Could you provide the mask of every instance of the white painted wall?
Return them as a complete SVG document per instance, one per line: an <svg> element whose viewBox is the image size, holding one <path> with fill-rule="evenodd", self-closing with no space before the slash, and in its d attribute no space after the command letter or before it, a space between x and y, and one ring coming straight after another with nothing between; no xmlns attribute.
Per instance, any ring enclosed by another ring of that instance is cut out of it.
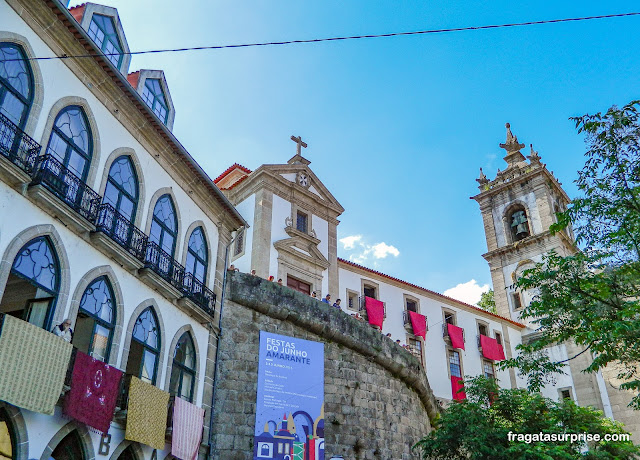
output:
<svg viewBox="0 0 640 460"><path fill-rule="evenodd" d="M163 361L158 364L157 387L168 390L167 367L172 363L173 351L169 347L179 329L188 323L194 330L193 338L199 354L199 378L196 384L194 402L201 407L209 333L207 328L195 321L182 310L144 283L135 275L122 268L108 256L74 233L22 195L0 181L0 254L4 254L7 248L19 233L30 227L46 224L54 225L60 237L70 265L61 268L70 272L70 290L67 302L58 302L57 308L67 316L75 289L83 276L93 268L108 265L113 269L122 292L123 310L117 312L123 319L123 330L118 347L117 366L121 367L126 330L132 319L132 313L137 306L151 299L158 303L159 319L164 326L164 334L161 338L161 346L164 351ZM209 287L213 286L218 246L218 229L181 186L157 162L112 114L109 109L101 104L79 78L60 59L45 62L31 61L31 65L39 68L44 82L43 105L40 113L30 112L31 117L39 116L32 137L46 149L50 133L45 131L45 124L54 104L65 96L80 97L86 100L97 123L97 132L94 137L99 137L99 146L94 153L93 161L97 166L96 178L87 185L101 193L106 160L115 149L123 147L133 149L141 167L137 172L145 190L143 200L139 203L137 212L141 217L140 228L148 234L148 217L152 211L151 197L161 187L171 187L179 217L179 232L177 236L175 260L183 264L186 256L185 247L189 236L186 232L192 222L203 221L209 249ZM22 411L26 421L29 438L29 458L38 458L53 435L68 422L57 414L53 417ZM0 2L0 30L24 36L37 57L58 54L47 47L44 43L5 2ZM111 454L123 436L123 428L115 424L110 431L112 435ZM100 436L91 434L97 454ZM20 219L10 219L5 217L17 215ZM145 447L148 458L151 449ZM158 457L165 458L166 452Z"/></svg>
<svg viewBox="0 0 640 460"><path fill-rule="evenodd" d="M251 257L253 241L253 235L255 215L255 202L256 196L253 194L247 198L236 206L236 208L247 222L249 224L249 228L245 230L244 241L245 248L242 256L236 258L230 257L231 263L242 272L249 273L253 267L251 267ZM233 244L230 250L233 251Z"/></svg>
<svg viewBox="0 0 640 460"><path fill-rule="evenodd" d="M404 293L419 299L419 313L426 315L429 328L423 347L428 379L434 394L439 398L451 399L451 383L448 373L448 360L446 344L442 336L443 307L456 312L458 325L464 329L466 338L465 350L460 350L464 375L480 375L482 371L482 357L477 345L477 318L489 324L489 328L492 338L494 330L502 333L502 321L481 312L471 312L461 307L457 303L437 300L410 289L405 289L386 282L381 278L374 276L363 276L340 266L339 273L340 296L343 300L342 308L347 314L355 313L348 309L347 289L361 293L361 279L369 280L379 285L379 300L386 302L387 315L383 325L383 336L390 332L392 340L400 339L402 344L406 342L407 332L403 324ZM505 321L511 342L512 351L515 355L514 346L520 343L518 328ZM495 370L501 388L512 388L508 372Z"/></svg>
<svg viewBox="0 0 640 460"><path fill-rule="evenodd" d="M280 240L290 238L285 231L285 220L291 216L291 203L274 194L273 198L271 238L271 244L269 248L270 254L269 275L277 276L278 272L278 251L273 247L273 243Z"/></svg>

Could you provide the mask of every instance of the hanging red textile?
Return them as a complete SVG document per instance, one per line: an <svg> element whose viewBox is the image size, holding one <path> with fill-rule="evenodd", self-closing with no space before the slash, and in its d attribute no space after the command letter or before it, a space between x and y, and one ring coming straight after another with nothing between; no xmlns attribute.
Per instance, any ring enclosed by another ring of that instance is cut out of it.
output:
<svg viewBox="0 0 640 460"><path fill-rule="evenodd" d="M452 347L465 350L463 329L459 327L452 324L447 324L447 328L448 334L450 338Z"/></svg>
<svg viewBox="0 0 640 460"><path fill-rule="evenodd" d="M414 334L414 335L419 336L426 340L426 335L427 327L426 316L420 314L409 310L409 314Z"/></svg>
<svg viewBox="0 0 640 460"><path fill-rule="evenodd" d="M505 359L504 349L503 349L502 345L498 343L496 339L492 338L482 335L480 335L480 344L482 349L482 353L485 358L490 359L496 361L501 361Z"/></svg>
<svg viewBox="0 0 640 460"><path fill-rule="evenodd" d="M382 331L382 327L384 318L384 306L383 302L369 297L365 297L365 306L367 314L369 324L376 326L378 326Z"/></svg>
<svg viewBox="0 0 640 460"><path fill-rule="evenodd" d="M451 377L452 395L454 400L462 400L466 399L466 394L464 390L463 390L464 386L462 381L462 377L453 376ZM461 390L462 388L462 391L458 391Z"/></svg>

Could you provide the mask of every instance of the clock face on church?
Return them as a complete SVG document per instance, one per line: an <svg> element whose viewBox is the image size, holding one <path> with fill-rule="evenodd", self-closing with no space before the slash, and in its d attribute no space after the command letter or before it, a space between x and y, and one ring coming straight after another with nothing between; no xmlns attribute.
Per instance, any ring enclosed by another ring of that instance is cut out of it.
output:
<svg viewBox="0 0 640 460"><path fill-rule="evenodd" d="M308 175L304 172L299 172L298 175L297 180L298 184L302 186L303 187L308 187L309 185L309 179Z"/></svg>

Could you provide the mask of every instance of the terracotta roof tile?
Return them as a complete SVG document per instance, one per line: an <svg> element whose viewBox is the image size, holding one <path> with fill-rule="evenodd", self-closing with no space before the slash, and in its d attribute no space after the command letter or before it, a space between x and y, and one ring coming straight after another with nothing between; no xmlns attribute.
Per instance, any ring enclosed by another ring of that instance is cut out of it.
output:
<svg viewBox="0 0 640 460"><path fill-rule="evenodd" d="M338 257L338 261L343 263L363 270L408 286L439 297L458 304L467 308L470 308L489 315L509 322L521 328L527 327L523 324L497 314L490 312L479 307L458 300L428 289L391 276L369 268Z"/></svg>
<svg viewBox="0 0 640 460"><path fill-rule="evenodd" d="M140 71L137 71L130 73L127 75L127 79L131 86L136 89L138 88L138 84L140 73Z"/></svg>
<svg viewBox="0 0 640 460"><path fill-rule="evenodd" d="M249 177L248 175L242 177L231 185L231 186L224 188L220 189L223 190L230 190L232 189Z"/></svg>
<svg viewBox="0 0 640 460"><path fill-rule="evenodd" d="M248 174L251 174L252 172L251 170L237 163L234 163L215 179L214 178L214 183L217 183L216 184L229 174L234 170L239 169Z"/></svg>
<svg viewBox="0 0 640 460"><path fill-rule="evenodd" d="M83 17L85 8L86 7L86 3L84 3L79 5L69 8L69 11L79 24L80 23Z"/></svg>

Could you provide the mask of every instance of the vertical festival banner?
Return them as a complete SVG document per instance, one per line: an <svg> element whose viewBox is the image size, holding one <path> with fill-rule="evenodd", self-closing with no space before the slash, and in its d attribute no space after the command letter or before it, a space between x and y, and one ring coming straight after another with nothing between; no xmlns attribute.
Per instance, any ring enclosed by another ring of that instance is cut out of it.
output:
<svg viewBox="0 0 640 460"><path fill-rule="evenodd" d="M311 341L260 331L260 341L254 450L254 460L272 459L281 460L324 460L324 343Z"/></svg>

